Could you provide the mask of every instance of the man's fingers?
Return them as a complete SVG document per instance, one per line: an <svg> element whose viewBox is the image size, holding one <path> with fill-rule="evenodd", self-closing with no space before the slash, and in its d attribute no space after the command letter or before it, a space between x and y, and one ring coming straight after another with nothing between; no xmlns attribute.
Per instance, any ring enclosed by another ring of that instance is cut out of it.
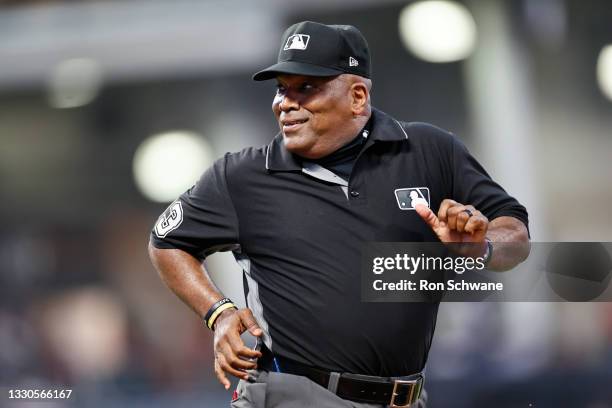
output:
<svg viewBox="0 0 612 408"><path fill-rule="evenodd" d="M471 205L465 205L451 199L444 199L440 205L437 218L429 208L420 205L415 207L416 211L430 226L442 242L481 242L486 235L488 224L488 219Z"/></svg>
<svg viewBox="0 0 612 408"><path fill-rule="evenodd" d="M218 353L216 356L216 361L218 361L221 370L229 374L241 379L246 380L248 379L248 375L245 371L241 369L237 369L232 366L227 359L224 354ZM231 362L236 365L237 356L236 358L231 358Z"/></svg>
<svg viewBox="0 0 612 408"><path fill-rule="evenodd" d="M233 356L229 358L226 358L226 360L231 367L237 370L245 370L252 369L256 368L256 363L253 361L245 360L236 355Z"/></svg>
<svg viewBox="0 0 612 408"><path fill-rule="evenodd" d="M479 213L469 218L464 228L465 232L472 234L479 233L486 234L488 227L488 220L485 216Z"/></svg>
<svg viewBox="0 0 612 408"><path fill-rule="evenodd" d="M465 226L470 219L479 214L480 214L474 207L470 205L465 205L467 206L455 207L460 209L456 211L455 222L455 230L459 232L464 232Z"/></svg>
<svg viewBox="0 0 612 408"><path fill-rule="evenodd" d="M426 206L422 204L417 204L415 209L418 214L434 231L439 227L439 222L438 218L431 209Z"/></svg>
<svg viewBox="0 0 612 408"><path fill-rule="evenodd" d="M470 216L467 212L463 211L458 214L457 213L455 224L456 222L456 226L455 228L457 232L464 232L464 227L468 221L470 217Z"/></svg>
<svg viewBox="0 0 612 408"><path fill-rule="evenodd" d="M214 366L214 370L217 377L219 381L224 387L227 391L231 385L230 381L227 378L225 374L221 368L219 363L217 359L215 357Z"/></svg>
<svg viewBox="0 0 612 408"><path fill-rule="evenodd" d="M447 213L448 209L454 206L455 206L460 204L451 199L444 199L440 205L437 217L442 222L447 223Z"/></svg>
<svg viewBox="0 0 612 408"><path fill-rule="evenodd" d="M242 324L249 331L251 335L258 337L262 335L263 332L257 323L250 309L241 309L239 312Z"/></svg>
<svg viewBox="0 0 612 408"><path fill-rule="evenodd" d="M251 349L245 346L240 349L237 353L239 356L251 359L256 359L261 357L262 353L259 351Z"/></svg>
<svg viewBox="0 0 612 408"><path fill-rule="evenodd" d="M463 227L470 217L467 211L469 211L472 215L476 213L477 210L471 205L465 205L458 203L454 203L457 204L448 208L447 213L447 224L450 230L459 232L463 232Z"/></svg>
<svg viewBox="0 0 612 408"><path fill-rule="evenodd" d="M252 369L256 367L256 362L247 360L250 358L258 358L261 354L257 351L251 350L245 346L240 337L232 338L235 336L227 336L226 341L218 346L218 350L222 352L225 357L227 362L233 367L239 369Z"/></svg>
<svg viewBox="0 0 612 408"><path fill-rule="evenodd" d="M257 358L261 356L260 352L247 348L240 337L228 336L226 346L222 347L227 361L232 367L242 369L254 369L256 366L256 362L243 359L241 357L248 359L251 358Z"/></svg>
<svg viewBox="0 0 612 408"><path fill-rule="evenodd" d="M458 203L454 203L457 205L450 206L447 210L446 215L448 228L454 231L458 230L457 229L457 218L460 213L466 209L466 206L463 205Z"/></svg>

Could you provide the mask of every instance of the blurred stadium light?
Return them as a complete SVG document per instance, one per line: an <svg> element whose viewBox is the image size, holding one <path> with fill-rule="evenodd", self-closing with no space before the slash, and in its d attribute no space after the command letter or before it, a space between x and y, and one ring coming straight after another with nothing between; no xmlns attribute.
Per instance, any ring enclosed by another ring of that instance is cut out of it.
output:
<svg viewBox="0 0 612 408"><path fill-rule="evenodd" d="M597 78L600 88L603 93L608 99L612 100L612 45L606 45L601 51L598 58L597 65Z"/></svg>
<svg viewBox="0 0 612 408"><path fill-rule="evenodd" d="M399 32L404 45L416 56L428 62L441 63L462 60L469 56L475 47L477 33L475 21L466 7L459 3L453 1L439 0L426 0L407 5L402 11L399 18Z"/></svg>
<svg viewBox="0 0 612 408"><path fill-rule="evenodd" d="M48 101L51 106L57 108L72 108L82 106L87 104L94 100L98 93L102 82L102 72L100 67L96 60L85 58L76 58L63 61L57 65L53 71L48 84Z"/></svg>
<svg viewBox="0 0 612 408"><path fill-rule="evenodd" d="M143 195L150 200L157 202L169 202L173 200L195 183L202 171L212 164L213 156L212 149L202 137L193 132L183 131L172 131L152 136L144 141L135 152L133 162L133 173L136 184Z"/></svg>

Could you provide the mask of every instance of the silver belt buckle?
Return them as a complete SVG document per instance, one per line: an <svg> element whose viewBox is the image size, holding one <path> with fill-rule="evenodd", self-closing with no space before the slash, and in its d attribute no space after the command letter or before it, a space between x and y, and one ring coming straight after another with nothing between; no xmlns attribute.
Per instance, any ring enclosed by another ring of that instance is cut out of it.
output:
<svg viewBox="0 0 612 408"><path fill-rule="evenodd" d="M394 384L391 398L389 408L410 408L412 404L418 400L420 393L421 384L422 379L408 380L398 380L400 379L394 381ZM401 405L396 404L396 398L403 393L406 389L408 387L408 392L405 404Z"/></svg>

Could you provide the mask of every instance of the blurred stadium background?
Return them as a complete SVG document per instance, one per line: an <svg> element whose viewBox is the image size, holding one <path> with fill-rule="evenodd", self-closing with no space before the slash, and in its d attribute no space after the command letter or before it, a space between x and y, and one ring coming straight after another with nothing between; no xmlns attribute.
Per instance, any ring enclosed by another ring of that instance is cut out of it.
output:
<svg viewBox="0 0 612 408"><path fill-rule="evenodd" d="M249 145L264 145L277 131L270 109L274 84L251 82L250 74L275 60L280 36L286 26L303 19L357 25L369 41L373 58L373 104L401 119L432 122L457 134L498 181L529 208L533 241L612 241L612 44L612 7L609 0L535 0L397 1L393 0L59 1L0 1L0 237L0 406L26 407L27 403L8 400L7 388L73 388L72 400L36 403L32 406L141 407L226 407L231 396L213 378L212 335L161 283L145 252L150 227L171 199L190 186L212 159ZM608 303L443 304L427 373L431 407L612 407L612 306ZM243 303L240 272L226 253L207 259L219 287L236 300Z"/></svg>

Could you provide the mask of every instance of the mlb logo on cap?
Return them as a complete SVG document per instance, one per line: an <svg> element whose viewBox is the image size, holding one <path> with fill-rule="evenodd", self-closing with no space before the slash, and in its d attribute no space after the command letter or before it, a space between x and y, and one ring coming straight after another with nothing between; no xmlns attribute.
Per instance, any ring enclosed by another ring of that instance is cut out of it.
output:
<svg viewBox="0 0 612 408"><path fill-rule="evenodd" d="M415 207L419 204L424 205L429 208L430 206L430 193L428 187L415 187L411 188L403 188L394 190L395 195L398 205L401 210L415 210Z"/></svg>
<svg viewBox="0 0 612 408"><path fill-rule="evenodd" d="M304 50L307 48L310 37L309 35L301 34L294 34L289 37L283 49L284 50L296 49L297 50Z"/></svg>

